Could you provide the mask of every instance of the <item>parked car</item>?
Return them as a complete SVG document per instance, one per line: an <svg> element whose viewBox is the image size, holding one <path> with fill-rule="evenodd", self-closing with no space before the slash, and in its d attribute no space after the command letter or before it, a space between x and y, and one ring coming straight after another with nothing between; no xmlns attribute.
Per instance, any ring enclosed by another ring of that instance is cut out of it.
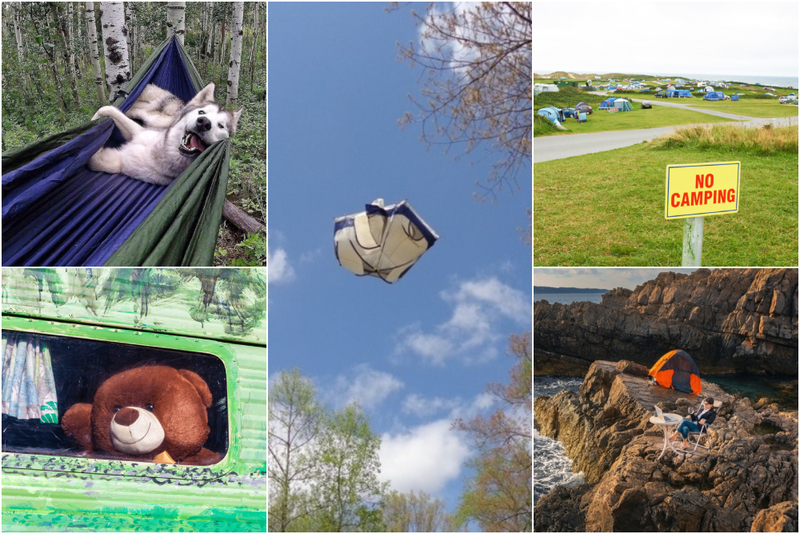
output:
<svg viewBox="0 0 800 534"><path fill-rule="evenodd" d="M650 102L646 102L646 101L641 103L641 108L644 109L652 109L652 105Z"/></svg>
<svg viewBox="0 0 800 534"><path fill-rule="evenodd" d="M592 107L585 103L581 102L575 106L575 111L578 112L584 112L588 114L592 114L593 112Z"/></svg>
<svg viewBox="0 0 800 534"><path fill-rule="evenodd" d="M797 101L797 97L793 95L784 95L786 96L781 96L779 99L779 103L782 104Z"/></svg>
<svg viewBox="0 0 800 534"><path fill-rule="evenodd" d="M575 111L577 111L573 108L567 107L562 107L564 108L560 108L560 110L565 118L573 118L575 115Z"/></svg>
<svg viewBox="0 0 800 534"><path fill-rule="evenodd" d="M658 98L667 98L667 91L657 91L654 96Z"/></svg>

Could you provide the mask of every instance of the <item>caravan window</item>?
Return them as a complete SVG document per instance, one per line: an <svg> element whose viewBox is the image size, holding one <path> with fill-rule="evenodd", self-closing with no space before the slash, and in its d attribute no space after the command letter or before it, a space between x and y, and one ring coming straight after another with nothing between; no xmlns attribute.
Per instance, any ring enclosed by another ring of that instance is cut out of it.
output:
<svg viewBox="0 0 800 534"><path fill-rule="evenodd" d="M203 447L222 458L228 447L228 417L226 371L222 359L210 354L55 335L35 334L4 330L2 337L2 452L11 452L60 456L87 456L80 442L68 434L62 426L64 415L70 408L81 403L91 406L98 388L109 378L122 372L143 367L164 366L193 373L182 373L196 382L195 375L209 387L211 407L206 409L209 433ZM120 458L118 454L97 450L88 457L149 462L153 459ZM141 409L157 414L160 410L142 401ZM203 389L199 382L191 387Z"/></svg>

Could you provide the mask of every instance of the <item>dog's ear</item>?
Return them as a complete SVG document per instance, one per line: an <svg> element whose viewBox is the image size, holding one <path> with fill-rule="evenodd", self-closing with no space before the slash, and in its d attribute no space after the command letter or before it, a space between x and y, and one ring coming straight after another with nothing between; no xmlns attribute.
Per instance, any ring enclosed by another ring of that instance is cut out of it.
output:
<svg viewBox="0 0 800 534"><path fill-rule="evenodd" d="M212 82L205 87L193 98L186 105L190 105L201 106L210 103L215 103L215 84Z"/></svg>
<svg viewBox="0 0 800 534"><path fill-rule="evenodd" d="M232 113L231 135L235 134L237 127L238 122L244 108L240 106L237 110Z"/></svg>

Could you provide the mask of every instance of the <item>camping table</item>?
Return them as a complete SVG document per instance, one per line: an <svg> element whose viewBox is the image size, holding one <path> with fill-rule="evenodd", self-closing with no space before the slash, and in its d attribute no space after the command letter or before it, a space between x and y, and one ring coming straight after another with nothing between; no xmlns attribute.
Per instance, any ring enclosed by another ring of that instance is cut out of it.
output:
<svg viewBox="0 0 800 534"><path fill-rule="evenodd" d="M663 417L651 416L649 421L654 425L662 427L664 432L664 444L661 453L658 458L660 460L664 453L668 445L673 451L677 453L679 452L673 446L669 439L670 428L678 425L683 419L680 415L668 413L670 414L663 414Z"/></svg>

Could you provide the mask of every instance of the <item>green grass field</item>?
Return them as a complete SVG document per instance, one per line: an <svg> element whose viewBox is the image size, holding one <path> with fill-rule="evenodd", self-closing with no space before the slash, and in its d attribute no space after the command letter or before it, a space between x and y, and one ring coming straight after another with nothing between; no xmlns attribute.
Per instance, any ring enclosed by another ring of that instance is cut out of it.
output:
<svg viewBox="0 0 800 534"><path fill-rule="evenodd" d="M739 213L705 217L702 264L708 266L753 266L798 265L798 173L797 128L718 128L706 135L698 129L667 141L658 140L612 151L534 164L534 266L681 266L684 220L664 220L666 166L670 164L733 161L742 162Z"/></svg>
<svg viewBox="0 0 800 534"><path fill-rule="evenodd" d="M573 119L568 119L563 125L567 131L557 130L548 124L535 125L534 137L587 133L697 124L709 124L727 122L732 120L694 111L657 105L662 102L685 104L695 108L713 110L755 118L784 118L798 116L798 106L779 103L777 98L745 97L738 101L704 101L701 94L690 99L670 99L664 100L647 93L626 92L617 96L624 98L650 101L654 104L652 109L641 110L641 102L632 102L633 111L612 113L605 111L599 111L599 103L614 94L598 95L584 92L574 87L563 87L556 93L541 93L534 98L534 109L538 110L545 106L572 107L582 100L593 107L594 113L589 115L586 123L579 123ZM791 90L783 89L777 94L787 94ZM726 90L726 94L738 91Z"/></svg>
<svg viewBox="0 0 800 534"><path fill-rule="evenodd" d="M578 133L593 133L611 131L626 130L697 124L708 124L724 122L729 122L733 120L697 112L676 108L653 105L653 109L641 109L641 103L632 103L633 110L628 112L620 112L610 113L604 110L599 112L596 105L592 108L596 111L587 117L587 122L579 123L573 119L569 119L562 125L568 130L564 131L556 130L552 127L542 132L543 135L566 135ZM534 135L539 136L541 131L537 130Z"/></svg>
<svg viewBox="0 0 800 534"><path fill-rule="evenodd" d="M701 99L692 99L690 105L697 108L710 109L727 113L742 115L755 118L781 118L798 116L798 106L791 104L780 104L777 100L745 99L738 101L704 101Z"/></svg>

